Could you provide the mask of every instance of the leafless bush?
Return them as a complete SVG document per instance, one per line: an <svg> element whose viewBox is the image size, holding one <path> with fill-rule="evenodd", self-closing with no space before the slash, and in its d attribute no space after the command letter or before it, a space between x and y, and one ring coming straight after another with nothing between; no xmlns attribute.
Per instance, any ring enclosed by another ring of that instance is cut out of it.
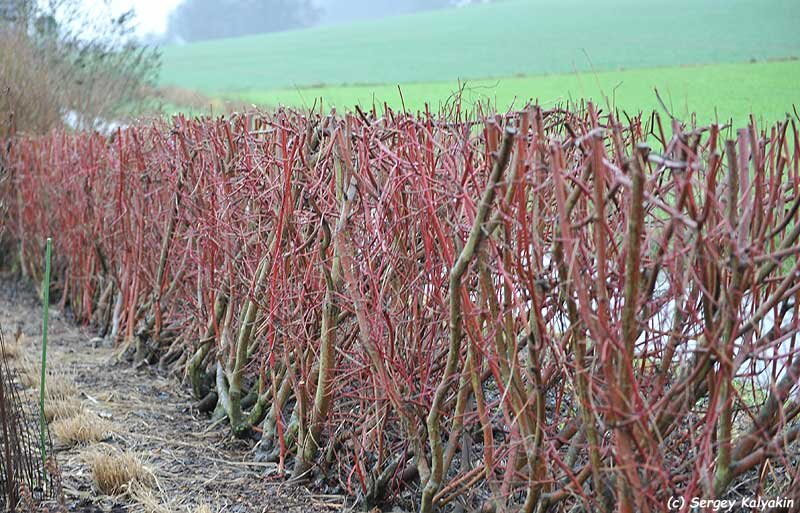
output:
<svg viewBox="0 0 800 513"><path fill-rule="evenodd" d="M136 114L143 105L158 68L158 54L152 49L139 45L131 36L132 18L130 12L116 17L90 15L87 7L74 0L55 0L47 4L23 1L19 12L0 20L0 141L17 132L41 133L68 120L75 128L97 128L98 123Z"/></svg>

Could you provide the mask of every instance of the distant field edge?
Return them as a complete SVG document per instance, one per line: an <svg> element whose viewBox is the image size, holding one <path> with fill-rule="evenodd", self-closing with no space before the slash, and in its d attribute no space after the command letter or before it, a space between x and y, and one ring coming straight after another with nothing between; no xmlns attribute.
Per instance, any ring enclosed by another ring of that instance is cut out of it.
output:
<svg viewBox="0 0 800 513"><path fill-rule="evenodd" d="M759 120L770 122L782 119L788 114L794 115L794 106L800 103L800 60L796 57L764 61L728 64L688 65L612 71L582 72L533 76L517 76L456 81L414 82L394 84L322 85L317 86L258 90L254 89L236 93L219 93L215 95L230 98L268 108L281 105L304 108L316 107L350 109L357 105L364 108L386 104L395 109L423 110L426 104L435 110L451 102L460 93L462 104L469 106L481 103L502 111L536 100L545 106L587 99L606 106L630 112L663 109L655 94L657 89L668 110L677 117L685 118L695 113L699 122L744 121L753 112Z"/></svg>
<svg viewBox="0 0 800 513"><path fill-rule="evenodd" d="M717 64L800 56L796 19L800 19L800 2L794 0L621 0L508 0L368 21L163 47L161 83L212 93L331 84L398 83L454 81L461 77L501 77L569 73L573 71L635 69L705 63Z"/></svg>

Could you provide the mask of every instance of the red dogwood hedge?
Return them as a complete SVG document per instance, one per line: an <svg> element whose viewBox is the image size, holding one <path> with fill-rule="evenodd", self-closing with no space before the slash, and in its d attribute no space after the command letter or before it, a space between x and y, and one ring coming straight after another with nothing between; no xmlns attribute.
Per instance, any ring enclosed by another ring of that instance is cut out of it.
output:
<svg viewBox="0 0 800 513"><path fill-rule="evenodd" d="M370 506L398 497L424 513L453 506L496 510L567 511L579 504L587 511L662 511L669 497L722 497L742 491L797 497L800 358L796 355L800 282L800 148L794 120L763 127L687 126L652 115L621 120L590 105L569 110L531 107L503 115L469 117L457 109L439 115L378 112L326 115L285 110L215 119L176 119L118 130L114 135L56 132L41 138L16 138L5 153L4 220L18 246L17 266L28 276L38 279L43 241L52 235L57 257L54 295L79 318L130 349L136 359L183 370L202 407L225 416L236 436L260 435L263 454L297 477L319 475Z"/></svg>

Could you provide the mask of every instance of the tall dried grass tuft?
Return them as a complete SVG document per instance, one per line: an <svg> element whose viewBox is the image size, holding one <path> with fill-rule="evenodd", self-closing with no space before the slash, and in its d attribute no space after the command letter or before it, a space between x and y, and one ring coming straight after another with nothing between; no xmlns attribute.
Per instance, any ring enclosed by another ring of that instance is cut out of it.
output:
<svg viewBox="0 0 800 513"><path fill-rule="evenodd" d="M45 401L44 408L44 415L47 422L50 423L54 421L72 418L83 414L86 410L82 402L73 398L64 399L49 401Z"/></svg>
<svg viewBox="0 0 800 513"><path fill-rule="evenodd" d="M78 395L79 391L76 385L70 376L60 373L55 373L51 375L48 375L45 384L45 399L55 401L64 400L76 397Z"/></svg>
<svg viewBox="0 0 800 513"><path fill-rule="evenodd" d="M144 465L139 457L131 452L122 450L106 445L85 451L82 456L90 467L96 488L101 492L107 495L119 495L133 491L139 486L151 487L156 484L155 475L149 468Z"/></svg>
<svg viewBox="0 0 800 513"><path fill-rule="evenodd" d="M51 430L58 440L68 446L72 446L96 443L106 439L110 436L113 431L113 425L109 422L101 418L95 413L88 411L84 411L76 415L53 421L51 425Z"/></svg>

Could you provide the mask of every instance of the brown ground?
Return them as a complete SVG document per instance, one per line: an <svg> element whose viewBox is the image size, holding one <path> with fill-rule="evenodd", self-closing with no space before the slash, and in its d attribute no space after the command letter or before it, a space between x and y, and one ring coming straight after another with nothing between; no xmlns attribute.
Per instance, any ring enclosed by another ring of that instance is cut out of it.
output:
<svg viewBox="0 0 800 513"><path fill-rule="evenodd" d="M157 481L148 505L131 496L111 497L103 495L96 490L91 472L81 455L90 447L65 448L54 436L54 444L62 476L68 511L101 512L188 513L203 505L209 506L207 513L327 512L344 510L344 497L313 494L307 490L283 484L274 464L253 462L253 442L233 439L227 426L211 424L209 417L196 411L186 389L173 377L158 372L152 368L136 369L117 358L117 349L91 342L92 334L73 326L57 308L51 307L48 352L48 367L66 371L78 386L79 397L90 410L112 423L115 432L105 443L138 454L153 471ZM28 352L38 356L40 349L42 311L39 301L31 289L6 280L0 280L0 324L8 340L19 328L29 342Z"/></svg>

